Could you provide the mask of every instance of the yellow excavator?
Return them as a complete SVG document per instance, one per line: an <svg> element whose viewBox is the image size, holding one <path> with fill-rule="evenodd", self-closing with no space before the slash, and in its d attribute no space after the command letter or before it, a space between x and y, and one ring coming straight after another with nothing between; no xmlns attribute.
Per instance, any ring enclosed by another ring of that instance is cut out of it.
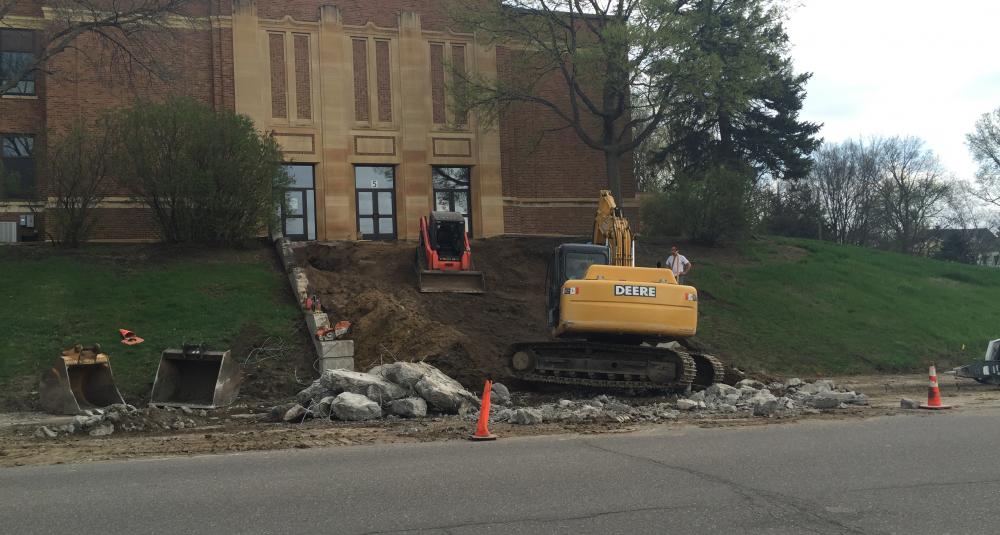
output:
<svg viewBox="0 0 1000 535"><path fill-rule="evenodd" d="M547 273L548 321L556 341L516 343L507 350L507 363L514 377L527 381L610 388L683 389L709 386L724 379L724 365L716 357L682 349L683 345L662 343L674 341L682 342L696 334L697 325L697 289L678 284L670 269L635 267L635 238L626 219L609 191L601 191L593 235L593 244L562 244L555 248Z"/></svg>

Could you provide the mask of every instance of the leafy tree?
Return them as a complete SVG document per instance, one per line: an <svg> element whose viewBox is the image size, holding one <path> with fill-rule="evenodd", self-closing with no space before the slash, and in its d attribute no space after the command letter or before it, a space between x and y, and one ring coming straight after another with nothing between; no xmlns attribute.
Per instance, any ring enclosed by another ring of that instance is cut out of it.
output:
<svg viewBox="0 0 1000 535"><path fill-rule="evenodd" d="M690 46L679 51L678 65L699 64L699 83L680 86L670 97L672 107L663 125L668 142L659 149L659 159L679 175L698 176L700 171L720 165L732 167L750 166L760 175L781 179L805 178L810 166L809 156L820 143L816 136L821 125L798 119L805 95L805 84L812 74L794 72L789 52L789 42L783 26L785 16L783 2L767 0L694 0L674 2L685 15L685 27L690 36Z"/></svg>
<svg viewBox="0 0 1000 535"><path fill-rule="evenodd" d="M725 238L741 238L749 232L755 219L753 199L755 182L750 179L754 171L748 167L734 168L721 165L710 169L697 177L681 177L672 189L656 195L643 205L643 222L652 234L689 236L695 242L709 245L716 244Z"/></svg>
<svg viewBox="0 0 1000 535"><path fill-rule="evenodd" d="M281 167L281 151L272 137L258 133L249 118L229 111L216 111L191 99L175 98L160 104L143 102L120 112L115 122L121 145L118 162L122 183L142 202L152 210L163 239L169 242L190 242L239 244L253 238L274 223L283 189L291 180Z"/></svg>
<svg viewBox="0 0 1000 535"><path fill-rule="evenodd" d="M516 103L530 104L555 115L561 123L558 129L571 131L589 147L604 154L608 185L615 197L621 197L621 159L655 131L676 108L675 94L682 91L693 92L707 67L698 63L706 58L681 56L691 46L692 34L685 21L692 10L691 1L657 0L520 0L478 1L452 0L447 9L456 25L495 45L511 49L511 67L500 77L482 76L472 70L451 67L451 91L457 109L474 111L485 124L496 121L505 108ZM557 91L543 91L545 84L556 84Z"/></svg>
<svg viewBox="0 0 1000 535"><path fill-rule="evenodd" d="M823 216L823 210L817 190L805 181L777 184L775 190L769 192L765 230L771 234L794 237L821 239L827 236L828 232Z"/></svg>

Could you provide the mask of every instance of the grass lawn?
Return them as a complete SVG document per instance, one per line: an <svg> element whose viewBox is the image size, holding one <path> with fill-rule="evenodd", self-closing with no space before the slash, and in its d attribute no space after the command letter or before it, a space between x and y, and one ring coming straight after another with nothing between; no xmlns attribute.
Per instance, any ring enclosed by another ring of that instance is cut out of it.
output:
<svg viewBox="0 0 1000 535"><path fill-rule="evenodd" d="M219 251L161 246L89 246L76 251L60 251L48 246L0 247L0 365L1 404L9 407L30 406L21 402L26 393L37 389L37 379L64 347L79 343L99 343L110 357L117 382L127 400L136 403L148 398L161 350L179 346L184 342L205 342L214 349L244 348L268 336L286 339L297 336L300 317L283 275L277 268L270 248L262 247L241 251ZM118 328L128 328L147 341L133 348L120 343Z"/></svg>
<svg viewBox="0 0 1000 535"><path fill-rule="evenodd" d="M932 360L945 367L981 359L988 340L1000 337L1000 324L996 321L1000 290L1000 269L956 264L886 252L808 240L777 239L743 245L743 261L691 258L696 265L691 282L702 292L699 337L710 344L728 362L773 372L808 373L863 373L875 371L923 371Z"/></svg>

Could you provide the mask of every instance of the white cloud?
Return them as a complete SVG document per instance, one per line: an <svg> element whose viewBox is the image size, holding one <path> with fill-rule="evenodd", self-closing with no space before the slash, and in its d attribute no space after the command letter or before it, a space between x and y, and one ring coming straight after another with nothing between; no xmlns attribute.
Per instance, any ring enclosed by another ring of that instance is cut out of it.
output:
<svg viewBox="0 0 1000 535"><path fill-rule="evenodd" d="M948 2L921 0L807 0L792 10L787 24L796 70L812 72L802 118L825 123L820 135L830 142L852 137L874 135L913 135L923 138L948 168L961 178L970 178L975 168L963 140L980 115L1000 106L1000 31L1000 2L993 0L955 0Z"/></svg>

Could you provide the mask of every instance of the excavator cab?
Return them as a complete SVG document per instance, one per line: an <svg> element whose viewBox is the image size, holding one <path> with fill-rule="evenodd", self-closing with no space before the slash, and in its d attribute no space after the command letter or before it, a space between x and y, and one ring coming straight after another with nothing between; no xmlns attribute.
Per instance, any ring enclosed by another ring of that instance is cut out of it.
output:
<svg viewBox="0 0 1000 535"><path fill-rule="evenodd" d="M102 353L99 345L85 348L78 344L71 348L64 350L48 371L43 374L39 389L40 403L45 410L54 414L76 415L87 409L98 408L125 403L115 384L108 355Z"/></svg>
<svg viewBox="0 0 1000 535"><path fill-rule="evenodd" d="M419 290L423 292L481 293L486 290L483 273L473 270L472 255L463 215L455 212L432 211L429 217L420 217L420 234L416 257L416 267Z"/></svg>
<svg viewBox="0 0 1000 535"><path fill-rule="evenodd" d="M609 265L611 260L609 247L603 245L587 244L563 244L556 247L547 271L547 303L549 327L556 327L559 322L559 307L563 286L567 280L584 278L589 267L593 265Z"/></svg>

